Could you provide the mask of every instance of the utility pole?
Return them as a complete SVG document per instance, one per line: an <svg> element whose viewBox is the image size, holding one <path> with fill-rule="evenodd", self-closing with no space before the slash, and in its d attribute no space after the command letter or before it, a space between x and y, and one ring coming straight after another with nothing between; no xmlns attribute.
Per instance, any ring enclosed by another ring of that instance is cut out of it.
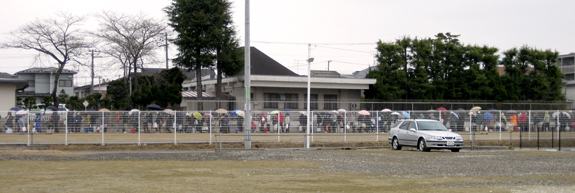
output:
<svg viewBox="0 0 575 193"><path fill-rule="evenodd" d="M94 51L96 50L90 50L91 52L91 87L89 95L90 94L94 93Z"/></svg>
<svg viewBox="0 0 575 193"><path fill-rule="evenodd" d="M166 69L169 69L169 65L168 50L168 34L166 31L165 36L165 43L164 45L160 45L160 47L165 47L165 52L166 56L165 54L166 60Z"/></svg>

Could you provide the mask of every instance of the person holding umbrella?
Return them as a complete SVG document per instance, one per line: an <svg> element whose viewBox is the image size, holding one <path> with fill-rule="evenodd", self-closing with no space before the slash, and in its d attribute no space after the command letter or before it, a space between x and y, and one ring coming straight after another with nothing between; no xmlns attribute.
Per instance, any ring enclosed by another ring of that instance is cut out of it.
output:
<svg viewBox="0 0 575 193"><path fill-rule="evenodd" d="M8 112L7 117L7 119L5 125L5 132L7 133L11 133L13 130L13 123L14 117L13 117L11 112Z"/></svg>

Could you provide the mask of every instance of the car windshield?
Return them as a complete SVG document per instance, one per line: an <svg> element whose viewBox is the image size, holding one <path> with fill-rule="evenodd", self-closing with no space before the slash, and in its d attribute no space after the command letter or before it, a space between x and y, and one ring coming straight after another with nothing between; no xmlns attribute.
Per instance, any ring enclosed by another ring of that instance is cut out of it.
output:
<svg viewBox="0 0 575 193"><path fill-rule="evenodd" d="M439 122L431 121L421 121L417 122L418 126L418 130L423 131L447 131L447 129L444 125Z"/></svg>

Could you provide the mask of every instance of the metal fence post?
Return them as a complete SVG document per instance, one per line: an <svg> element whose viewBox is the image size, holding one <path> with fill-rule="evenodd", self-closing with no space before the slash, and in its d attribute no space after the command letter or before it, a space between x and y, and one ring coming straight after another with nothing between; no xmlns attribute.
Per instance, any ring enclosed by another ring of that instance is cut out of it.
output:
<svg viewBox="0 0 575 193"><path fill-rule="evenodd" d="M68 112L66 112L66 116L65 129L65 145L68 146L68 123L67 125L68 121L67 119L68 117Z"/></svg>
<svg viewBox="0 0 575 193"><path fill-rule="evenodd" d="M102 115L101 120L102 118L100 129L100 131L102 135L101 137L102 139L101 145L103 146L105 145L104 142L104 134L105 118L104 111L102 111Z"/></svg>
<svg viewBox="0 0 575 193"><path fill-rule="evenodd" d="M209 143L211 146L212 142L212 113L210 110L209 114L210 116L208 117L209 121Z"/></svg>
<svg viewBox="0 0 575 193"><path fill-rule="evenodd" d="M173 133L174 131L174 145L177 145L177 126L178 128L177 121L177 111L174 111L174 121L172 125L172 126L174 130Z"/></svg>
<svg viewBox="0 0 575 193"><path fill-rule="evenodd" d="M141 113L142 112L138 111L138 125L136 129L137 129L138 133L138 146L141 146L141 134L140 132L141 128L140 130L141 126Z"/></svg>
<svg viewBox="0 0 575 193"><path fill-rule="evenodd" d="M561 131L559 128L558 133L558 151L561 151Z"/></svg>
<svg viewBox="0 0 575 193"><path fill-rule="evenodd" d="M29 111L26 116L27 123L26 123L25 127L27 130L27 146L30 146L31 144L30 136L30 132L28 128L30 124L30 120L29 120L30 118Z"/></svg>
<svg viewBox="0 0 575 193"><path fill-rule="evenodd" d="M379 141L379 111L376 111L376 141Z"/></svg>
<svg viewBox="0 0 575 193"><path fill-rule="evenodd" d="M344 123L345 121L344 128L344 142L348 141L347 140L347 125L348 127L347 118L347 112L344 112Z"/></svg>

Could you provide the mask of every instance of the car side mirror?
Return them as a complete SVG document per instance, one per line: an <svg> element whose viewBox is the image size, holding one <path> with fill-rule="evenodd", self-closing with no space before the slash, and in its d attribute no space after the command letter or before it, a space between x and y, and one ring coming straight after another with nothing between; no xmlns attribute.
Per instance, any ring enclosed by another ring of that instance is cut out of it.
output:
<svg viewBox="0 0 575 193"><path fill-rule="evenodd" d="M409 131L411 131L415 132L417 130L414 128L410 128Z"/></svg>

